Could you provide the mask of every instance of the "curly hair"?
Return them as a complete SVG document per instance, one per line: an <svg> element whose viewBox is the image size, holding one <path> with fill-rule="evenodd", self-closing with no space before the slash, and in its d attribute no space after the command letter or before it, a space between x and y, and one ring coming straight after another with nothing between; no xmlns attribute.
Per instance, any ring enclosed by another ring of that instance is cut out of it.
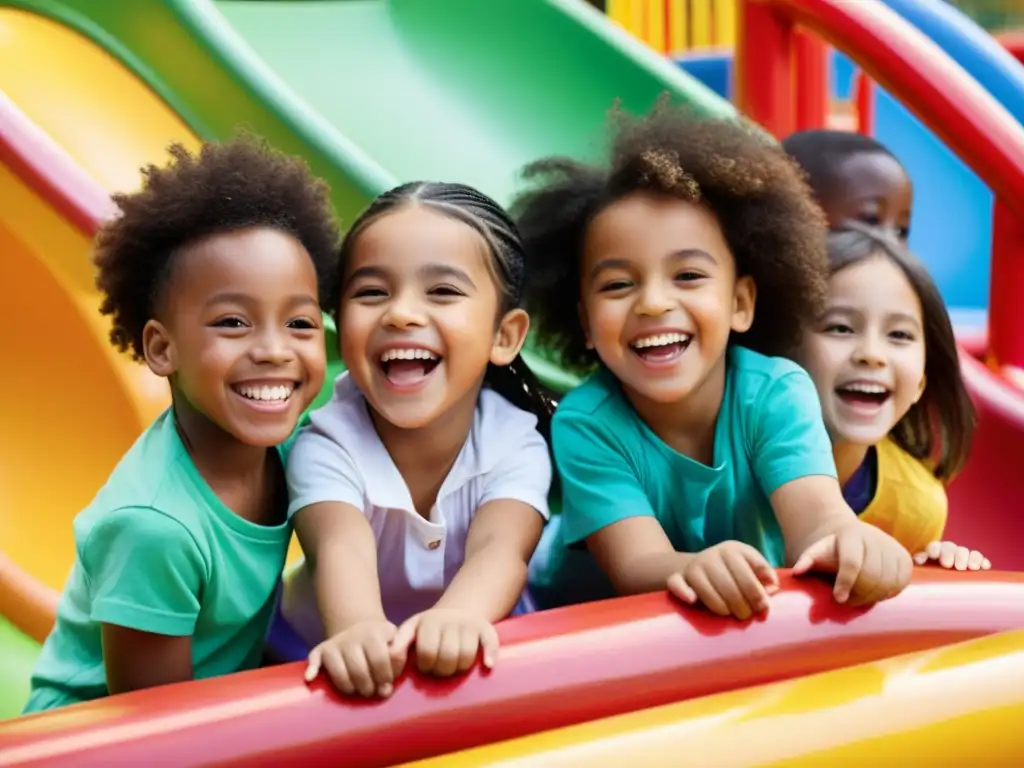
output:
<svg viewBox="0 0 1024 768"><path fill-rule="evenodd" d="M340 235L330 202L326 183L313 177L303 159L278 153L264 140L244 133L229 142L204 144L196 155L178 143L170 146L171 161L166 167L147 166L142 169L143 183L139 191L112 196L121 214L103 226L96 237L94 262L99 272L95 283L104 296L99 312L112 316L111 343L121 351L130 351L136 361L144 360L142 330L154 313L171 273L171 267L182 248L205 236L259 226L273 227L294 236L309 253L315 268L322 298L335 276Z"/></svg>
<svg viewBox="0 0 1024 768"><path fill-rule="evenodd" d="M562 156L539 160L524 168L524 177L540 182L520 195L512 206L529 260L528 306L537 324L538 340L558 353L564 365L582 374L598 363L596 353L588 348L577 314L583 245L590 221L609 205L636 192L654 193L705 206L717 219L740 276L751 276L757 288L757 308L753 324L747 332L733 335L732 341L768 355L793 355L805 324L812 321L823 308L827 290L826 221L797 165L756 126L733 119L703 118L662 101L643 119L615 113L617 127L606 166L592 166Z"/></svg>

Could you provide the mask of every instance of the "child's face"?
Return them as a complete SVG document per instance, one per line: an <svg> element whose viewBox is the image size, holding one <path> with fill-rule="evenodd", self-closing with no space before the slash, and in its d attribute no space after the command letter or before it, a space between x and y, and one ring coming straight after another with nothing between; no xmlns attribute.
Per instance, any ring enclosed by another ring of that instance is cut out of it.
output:
<svg viewBox="0 0 1024 768"><path fill-rule="evenodd" d="M838 176L841 180L830 194L820 201L831 226L835 227L848 219L890 230L905 244L909 236L913 193L911 183L904 170L894 158L879 152L861 152L848 157L840 166Z"/></svg>
<svg viewBox="0 0 1024 768"><path fill-rule="evenodd" d="M528 318L522 310L509 311L496 325L500 306L500 295L487 263L491 257L483 238L468 225L420 206L410 206L382 216L359 234L346 268L340 311L341 355L361 391L379 416L396 427L409 429L430 425L461 403L474 406L488 363L509 364L520 349L528 328Z"/></svg>
<svg viewBox="0 0 1024 768"><path fill-rule="evenodd" d="M751 278L736 279L735 262L714 215L701 206L662 196L635 193L607 207L592 222L586 235L581 273L581 320L589 345L628 391L657 403L677 403L699 389L723 360L731 331L747 331L753 319L754 287Z"/></svg>
<svg viewBox="0 0 1024 768"><path fill-rule="evenodd" d="M186 247L173 266L160 319L150 321L144 333L148 364L157 374L171 377L172 384L190 405L243 444L272 447L285 441L323 384L325 373L324 337L317 295L317 275L307 251L295 238L272 228L257 227L207 237Z"/></svg>
<svg viewBox="0 0 1024 768"><path fill-rule="evenodd" d="M902 270L886 257L879 255L852 264L835 273L830 280L827 311L818 324L804 336L802 361L814 380L821 400L824 418L833 442L870 446L883 439L921 396L925 385L925 351L922 314L919 298Z"/></svg>

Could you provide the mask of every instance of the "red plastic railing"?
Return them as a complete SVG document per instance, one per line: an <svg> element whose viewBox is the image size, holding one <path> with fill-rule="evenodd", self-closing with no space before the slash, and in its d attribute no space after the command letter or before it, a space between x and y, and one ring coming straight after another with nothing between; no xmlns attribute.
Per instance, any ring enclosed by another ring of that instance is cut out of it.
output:
<svg viewBox="0 0 1024 768"><path fill-rule="evenodd" d="M503 646L496 668L487 675L475 669L463 678L442 682L411 673L398 682L393 696L385 702L341 701L322 681L306 686L300 663L114 697L0 724L0 766L103 766L118 765L241 766L315 765L337 762L353 768L390 765L616 714L925 649L1024 625L1024 574L947 572L929 568L915 572L914 583L897 598L862 611L837 605L825 580L780 574L781 588L766 619L744 623L676 605L664 592L574 607L512 619L498 627Z"/></svg>
<svg viewBox="0 0 1024 768"><path fill-rule="evenodd" d="M740 33L736 61L736 95L738 107L781 139L797 127L794 62L798 60L798 27L815 33L848 55L872 78L902 102L990 187L996 196L989 319L990 352L998 363L1024 368L1024 312L1020 311L1020 291L1024 283L1024 131L1008 112L932 41L878 0L739 0Z"/></svg>

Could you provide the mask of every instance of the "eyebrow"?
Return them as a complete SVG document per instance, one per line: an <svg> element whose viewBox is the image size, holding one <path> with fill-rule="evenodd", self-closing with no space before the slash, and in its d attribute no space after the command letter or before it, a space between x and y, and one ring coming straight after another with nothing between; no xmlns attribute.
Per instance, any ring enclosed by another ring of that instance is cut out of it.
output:
<svg viewBox="0 0 1024 768"><path fill-rule="evenodd" d="M218 304L225 304L230 303L242 305L256 303L257 299L253 296L249 294L238 292L221 292L215 294L207 300L206 304L210 306ZM300 306L308 304L318 305L316 297L310 294L303 294L292 294L285 299L285 305L288 307Z"/></svg>
<svg viewBox="0 0 1024 768"><path fill-rule="evenodd" d="M437 263L429 263L417 268L417 275L422 277L435 278L448 277L462 282L475 289L476 285L466 272L456 267L447 264ZM393 276L392 270L377 266L364 266L352 272L346 281L346 285L357 279L374 277L384 279Z"/></svg>
<svg viewBox="0 0 1024 768"><path fill-rule="evenodd" d="M663 258L663 261L677 261L695 258L708 261L713 264L717 264L717 260L709 253L702 249L698 248L688 248L671 252ZM616 258L611 258L600 261L593 267L590 273L591 279L603 270L612 269L626 269L634 263L626 259Z"/></svg>

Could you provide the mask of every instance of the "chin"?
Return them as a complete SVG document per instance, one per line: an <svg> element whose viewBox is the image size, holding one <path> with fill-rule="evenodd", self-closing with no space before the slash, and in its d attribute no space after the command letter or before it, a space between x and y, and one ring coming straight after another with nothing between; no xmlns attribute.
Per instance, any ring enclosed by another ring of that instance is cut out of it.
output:
<svg viewBox="0 0 1024 768"><path fill-rule="evenodd" d="M832 442L845 444L851 446L858 446L867 448L876 445L888 436L888 431L877 428L852 428L850 429L841 429L836 431L836 437Z"/></svg>
<svg viewBox="0 0 1024 768"><path fill-rule="evenodd" d="M372 408L379 417L395 428L405 430L419 429L430 425L439 419L443 414L443 410L436 408L425 408L422 403L411 404L413 407L378 407L376 403L371 403Z"/></svg>

